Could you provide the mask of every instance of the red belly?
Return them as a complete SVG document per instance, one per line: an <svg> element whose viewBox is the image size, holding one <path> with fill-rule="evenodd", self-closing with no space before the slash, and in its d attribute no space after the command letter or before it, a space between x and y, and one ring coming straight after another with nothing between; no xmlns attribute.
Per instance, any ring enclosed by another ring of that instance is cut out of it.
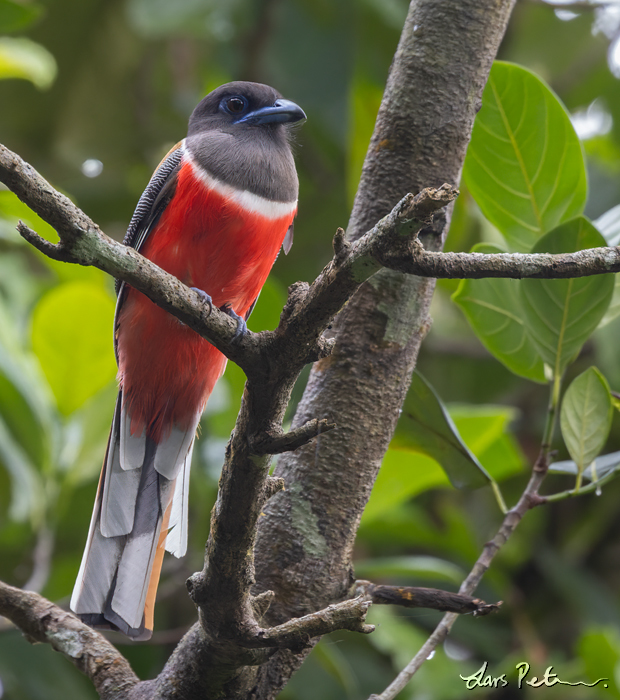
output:
<svg viewBox="0 0 620 700"><path fill-rule="evenodd" d="M194 178L190 165L186 163L181 169L174 198L141 248L141 253L189 286L202 289L212 296L215 307L229 302L238 315L244 316L260 292L294 217L294 212L275 220L245 210L210 190ZM158 443L174 425L182 429L192 424L195 415L202 411L217 380L225 370L226 358L204 339L138 292L129 288L119 314L118 348L119 374L125 405L132 419L131 432L138 435L146 428L148 435Z"/></svg>

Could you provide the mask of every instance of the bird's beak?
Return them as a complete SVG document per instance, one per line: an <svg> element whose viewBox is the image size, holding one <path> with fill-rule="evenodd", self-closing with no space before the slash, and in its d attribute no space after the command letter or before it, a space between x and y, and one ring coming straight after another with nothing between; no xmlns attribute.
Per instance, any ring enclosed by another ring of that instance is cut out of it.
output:
<svg viewBox="0 0 620 700"><path fill-rule="evenodd" d="M271 106L261 108L251 112L235 123L245 123L253 125L273 124L282 123L292 123L306 119L306 115L302 109L294 102L284 99L279 99Z"/></svg>

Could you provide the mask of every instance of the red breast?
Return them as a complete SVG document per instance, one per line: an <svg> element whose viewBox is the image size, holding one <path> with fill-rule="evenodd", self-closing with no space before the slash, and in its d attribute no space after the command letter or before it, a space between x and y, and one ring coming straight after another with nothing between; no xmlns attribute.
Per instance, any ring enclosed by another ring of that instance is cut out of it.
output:
<svg viewBox="0 0 620 700"><path fill-rule="evenodd" d="M276 202L222 183L205 171L186 153L183 157L174 196L141 249L141 253L189 286L205 290L218 308L228 302L240 316L245 316L263 286L296 212L296 202ZM226 364L226 358L205 340L135 290L129 289L118 318L119 330L118 341L119 375L127 407L132 418L132 433L141 433L144 427L157 443L173 424L183 429L203 407Z"/></svg>

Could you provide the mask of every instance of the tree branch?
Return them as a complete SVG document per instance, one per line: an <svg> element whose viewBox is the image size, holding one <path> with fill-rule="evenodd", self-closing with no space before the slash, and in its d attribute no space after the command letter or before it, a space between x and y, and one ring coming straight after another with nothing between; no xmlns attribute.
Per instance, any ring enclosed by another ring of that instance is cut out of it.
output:
<svg viewBox="0 0 620 700"><path fill-rule="evenodd" d="M281 432L277 434L266 434L258 436L252 447L252 451L258 455L263 455L267 454L274 455L295 450L311 441L312 439L330 431L337 427L335 423L330 423L326 420L322 420L314 419L299 427L286 433Z"/></svg>
<svg viewBox="0 0 620 700"><path fill-rule="evenodd" d="M5 616L21 629L31 643L42 642L51 644L54 649L62 654L91 679L102 700L126 700L131 689L138 683L138 679L125 659L103 636L83 623L71 613L66 612L36 593L15 588L0 581L0 615Z"/></svg>
<svg viewBox="0 0 620 700"><path fill-rule="evenodd" d="M411 608L422 608L453 612L459 614L472 614L476 616L484 616L498 611L503 602L490 604L478 598L474 598L468 595L431 588L383 585L378 585L365 580L357 580L355 586L356 594L362 595L374 604L393 605Z"/></svg>
<svg viewBox="0 0 620 700"><path fill-rule="evenodd" d="M374 625L363 624L372 600L364 600L361 595L353 599L330 605L322 610L299 618L294 618L278 626L258 630L246 639L239 640L240 645L250 648L270 647L285 648L298 651L306 647L311 639L333 631L346 629L367 634L375 630Z"/></svg>
<svg viewBox="0 0 620 700"><path fill-rule="evenodd" d="M428 251L415 251L410 259L385 261L387 267L408 274L424 277L448 279L507 278L518 279L533 278L553 279L574 278L602 274L620 272L620 247L601 247L564 254L532 254L510 253L491 254L473 253L448 253Z"/></svg>

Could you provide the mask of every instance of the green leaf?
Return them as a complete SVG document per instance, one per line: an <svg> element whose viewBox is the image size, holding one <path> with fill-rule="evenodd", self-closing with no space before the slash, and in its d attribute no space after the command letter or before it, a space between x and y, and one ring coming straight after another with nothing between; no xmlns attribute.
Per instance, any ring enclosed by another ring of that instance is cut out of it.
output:
<svg viewBox="0 0 620 700"><path fill-rule="evenodd" d="M620 245L620 205L617 205L603 214L592 223L603 236L608 246L616 246ZM616 273L614 276L615 283L613 295L610 305L605 315L599 324L601 327L606 325L620 315L620 274Z"/></svg>
<svg viewBox="0 0 620 700"><path fill-rule="evenodd" d="M391 511L400 504L416 495L432 488L443 487L449 487L450 483L444 471L436 461L422 454L397 448L390 447L385 454L368 503L363 514L362 522L366 525L373 520Z"/></svg>
<svg viewBox="0 0 620 700"><path fill-rule="evenodd" d="M552 91L535 75L526 69L510 63L495 62L482 98L482 108L477 115L464 167L464 177L468 187L484 214L503 234L512 247L523 252L528 251L539 237L559 224L580 214L584 208L587 190L585 165L581 145L563 105Z"/></svg>
<svg viewBox="0 0 620 700"><path fill-rule="evenodd" d="M521 300L529 332L534 343L546 364L551 367L555 375L561 376L567 365L575 359L584 343L596 328L606 312L612 297L614 285L613 275L596 275L594 276L563 280L525 279L520 282ZM605 245L603 237L585 217L580 217L558 227L542 238L532 249L532 253L567 253Z"/></svg>
<svg viewBox="0 0 620 700"><path fill-rule="evenodd" d="M79 280L108 284L109 276L94 267L81 266L53 260L44 254L28 245L15 229L19 220L23 221L39 235L49 241L54 243L58 242L58 235L54 229L21 201L11 191L0 191L0 239L4 238L17 245L23 244L31 254L36 256L40 262L54 272L58 280L65 282Z"/></svg>
<svg viewBox="0 0 620 700"><path fill-rule="evenodd" d="M614 284L612 298L608 308L604 316L600 322L598 327L603 327L620 316L620 273L613 274Z"/></svg>
<svg viewBox="0 0 620 700"><path fill-rule="evenodd" d="M19 359L11 357L7 348L0 344L0 416L13 438L26 453L33 464L42 465L48 453L47 432L50 423L49 406L43 389L37 385L37 380L44 380L33 366L32 357L25 353L26 356Z"/></svg>
<svg viewBox="0 0 620 700"><path fill-rule="evenodd" d="M599 480L611 473L618 471L620 467L620 451L597 457L583 472L583 477L590 481ZM566 460L554 463L550 466L550 471L563 474L576 475L579 473L579 468L576 462L569 460Z"/></svg>
<svg viewBox="0 0 620 700"><path fill-rule="evenodd" d="M525 326L519 292L519 280L489 278L461 280L458 288L451 298L461 308L474 331L487 350L514 373L534 381L545 383L544 364ZM505 251L489 244L477 244L471 251L481 253L500 253Z"/></svg>
<svg viewBox="0 0 620 700"><path fill-rule="evenodd" d="M56 413L53 397L35 355L24 347L25 341L21 327L22 319L13 318L10 311L12 298L4 299L0 293L0 416L13 439L39 469L44 469L49 465L51 446L55 432L54 420ZM17 293L28 299L28 292L19 286L20 279L15 279ZM4 257L0 262L0 272L9 272L9 268L3 269L7 261ZM18 271L26 274L26 269L16 266ZM18 306L19 311L25 310ZM9 280L14 281L10 275Z"/></svg>
<svg viewBox="0 0 620 700"><path fill-rule="evenodd" d="M11 504L9 510L9 517L15 521L22 522L30 519L35 525L39 520L44 510L44 494L41 478L35 467L24 450L13 438L4 422L0 417L0 465L6 469L11 479Z"/></svg>
<svg viewBox="0 0 620 700"><path fill-rule="evenodd" d="M391 446L397 449L406 449L421 452L434 459L441 465L453 485L457 488L477 488L491 481L491 477L461 438L455 425L443 404L432 388L419 373L414 372L411 385L404 403Z"/></svg>
<svg viewBox="0 0 620 700"><path fill-rule="evenodd" d="M378 580L398 578L439 579L453 583L460 584L465 576L463 569L451 562L433 556L404 556L400 557L382 557L357 561L355 565L356 577L373 580Z"/></svg>
<svg viewBox="0 0 620 700"><path fill-rule="evenodd" d="M407 435L408 427L401 416L396 433L386 453L362 520L363 525L392 511L396 507L420 493L433 488L449 487L450 483L445 472L435 459L420 453L420 449L411 435ZM508 424L515 418L516 411L510 407L459 405L450 408L450 419L456 430L457 441L460 447L453 452L446 450L446 459L464 460L460 448L475 454L474 459L491 473L490 481L498 494L497 487L492 479L501 480L520 472L525 460L514 438L506 432Z"/></svg>
<svg viewBox="0 0 620 700"><path fill-rule="evenodd" d="M603 448L610 431L613 410L609 387L606 380L597 368L590 367L576 378L570 385L563 398L560 417L562 435L570 455L578 467L579 473L586 467L590 465Z"/></svg>
<svg viewBox="0 0 620 700"><path fill-rule="evenodd" d="M114 378L116 370L111 332L115 305L112 295L100 286L84 282L70 282L55 288L42 297L33 312L32 333L32 345L55 396L60 411L67 416Z"/></svg>
<svg viewBox="0 0 620 700"><path fill-rule="evenodd" d="M54 57L42 46L26 38L0 37L0 79L17 78L29 80L40 89L46 89L50 87L56 76L57 69Z"/></svg>
<svg viewBox="0 0 620 700"><path fill-rule="evenodd" d="M584 662L585 670L589 681L593 683L602 678L607 679L604 693L611 699L620 699L620 636L616 627L611 625L607 627L597 626L591 628L583 634L578 645L578 652Z"/></svg>
<svg viewBox="0 0 620 700"><path fill-rule="evenodd" d="M22 30L32 23L40 16L42 9L40 6L30 2L17 2L14 0L0 0L0 33L7 33Z"/></svg>
<svg viewBox="0 0 620 700"><path fill-rule="evenodd" d="M616 205L593 221L593 224L603 236L609 246L616 246L620 245L620 205Z"/></svg>
<svg viewBox="0 0 620 700"><path fill-rule="evenodd" d="M346 700L354 700L360 697L361 693L355 672L344 653L339 650L337 645L325 640L321 640L312 651L312 655L315 661L332 677L337 681L344 691Z"/></svg>
<svg viewBox="0 0 620 700"><path fill-rule="evenodd" d="M62 449L58 458L58 469L67 472L66 484L72 487L96 478L101 468L101 464L106 448L109 433L118 389L115 383L111 383L95 394L79 409L74 412L69 420L63 425L62 440Z"/></svg>
<svg viewBox="0 0 620 700"><path fill-rule="evenodd" d="M463 440L495 480L499 481L519 473L526 464L526 460L515 438L509 431L509 425L518 418L519 413L516 408L504 406L460 404L450 405L450 414Z"/></svg>

